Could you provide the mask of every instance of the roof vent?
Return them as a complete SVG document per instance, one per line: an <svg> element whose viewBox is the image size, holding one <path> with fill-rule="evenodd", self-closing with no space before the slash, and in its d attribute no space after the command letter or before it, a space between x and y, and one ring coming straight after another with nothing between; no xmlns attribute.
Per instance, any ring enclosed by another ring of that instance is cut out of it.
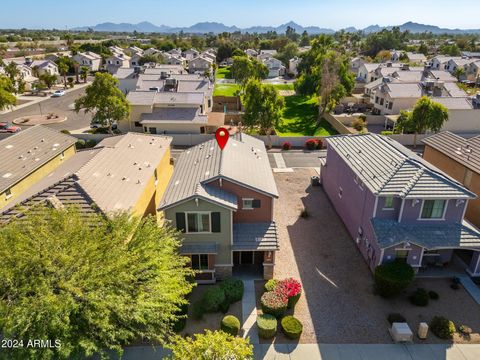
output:
<svg viewBox="0 0 480 360"><path fill-rule="evenodd" d="M136 183L137 184L141 184L141 181L138 179Z"/></svg>
<svg viewBox="0 0 480 360"><path fill-rule="evenodd" d="M42 143L45 142L45 139L42 138L41 141Z"/></svg>
<svg viewBox="0 0 480 360"><path fill-rule="evenodd" d="M13 175L11 173L7 173L3 175L2 178L9 178Z"/></svg>
<svg viewBox="0 0 480 360"><path fill-rule="evenodd" d="M13 148L13 145L6 145L5 147L6 149L10 149Z"/></svg>

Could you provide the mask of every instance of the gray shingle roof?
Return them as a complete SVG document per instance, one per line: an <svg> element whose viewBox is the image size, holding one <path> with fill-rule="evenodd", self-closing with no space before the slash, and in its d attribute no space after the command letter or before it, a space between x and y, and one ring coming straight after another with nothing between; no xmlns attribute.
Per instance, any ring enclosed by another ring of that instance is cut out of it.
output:
<svg viewBox="0 0 480 360"><path fill-rule="evenodd" d="M59 155L68 148L74 145L77 139L71 136L64 134L45 126L39 125L26 129L1 141L0 142L1 159L0 164L0 192L2 192L23 179L31 173L42 166L49 161Z"/></svg>
<svg viewBox="0 0 480 360"><path fill-rule="evenodd" d="M204 186L217 178L222 178L271 196L278 197L278 193L263 141L242 133L242 142L236 137L231 137L222 153L215 140L211 140L190 148L181 154L176 164L174 172L160 205L160 209L165 209L185 200L199 196L204 196L210 186ZM228 204L218 201L215 196L208 199L224 206L232 207L237 204L231 199ZM222 197L226 200L227 194L222 190ZM199 185L203 185L204 190Z"/></svg>
<svg viewBox="0 0 480 360"><path fill-rule="evenodd" d="M193 123L204 124L208 123L208 116L199 113L200 109L198 108L155 108L154 112L150 113L143 113L140 119L142 124L163 123Z"/></svg>
<svg viewBox="0 0 480 360"><path fill-rule="evenodd" d="M445 248L480 248L480 232L465 220L461 223L431 223L427 224L403 223L399 223L395 220L381 219L375 218L371 220L380 248L384 249L399 244L407 242L421 246L428 249Z"/></svg>
<svg viewBox="0 0 480 360"><path fill-rule="evenodd" d="M389 138L375 134L364 134L360 135L345 135L328 137L328 146L334 148L337 152L362 181L372 193L381 196L397 196L401 198L450 198L459 199L476 198L475 194L469 191L460 184L397 142Z"/></svg>
<svg viewBox="0 0 480 360"><path fill-rule="evenodd" d="M469 139L466 139L450 132L445 131L422 140L424 144L431 147L465 166L480 175L480 135Z"/></svg>
<svg viewBox="0 0 480 360"><path fill-rule="evenodd" d="M276 222L269 223L233 223L233 243L232 250L237 251L247 251L270 250L275 251L279 249L279 243L278 245Z"/></svg>

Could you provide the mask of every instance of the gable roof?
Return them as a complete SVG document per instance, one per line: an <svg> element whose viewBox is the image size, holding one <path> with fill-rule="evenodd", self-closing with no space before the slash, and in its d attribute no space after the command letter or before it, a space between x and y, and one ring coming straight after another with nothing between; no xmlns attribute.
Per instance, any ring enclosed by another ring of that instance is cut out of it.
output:
<svg viewBox="0 0 480 360"><path fill-rule="evenodd" d="M465 166L480 175L480 135L469 139L466 139L450 132L446 131L431 136L424 139L422 141L425 145L429 146L442 153L446 156Z"/></svg>
<svg viewBox="0 0 480 360"><path fill-rule="evenodd" d="M51 160L76 143L77 139L71 136L62 133L58 131L42 125L38 125L26 129L12 136L0 141L1 156L0 167L0 192L4 191L18 182Z"/></svg>
<svg viewBox="0 0 480 360"><path fill-rule="evenodd" d="M427 162L414 153L390 138L374 134L362 134L360 135L348 135L332 136L327 139L328 146L333 148L372 193L378 196L396 196L404 199L415 198L441 198L464 199L476 198L476 195L468 190L462 185Z"/></svg>
<svg viewBox="0 0 480 360"><path fill-rule="evenodd" d="M220 178L225 179L272 197L278 197L278 193L264 143L260 140L242 133L240 142L239 137L231 137L222 152L214 139L190 148L181 154L176 164L174 172L160 205L162 210L189 199L200 197L236 210L236 196L221 189L208 185L208 183Z"/></svg>
<svg viewBox="0 0 480 360"><path fill-rule="evenodd" d="M421 86L417 83L388 83L381 87L383 91L389 93L391 98L420 98L422 95L422 90Z"/></svg>

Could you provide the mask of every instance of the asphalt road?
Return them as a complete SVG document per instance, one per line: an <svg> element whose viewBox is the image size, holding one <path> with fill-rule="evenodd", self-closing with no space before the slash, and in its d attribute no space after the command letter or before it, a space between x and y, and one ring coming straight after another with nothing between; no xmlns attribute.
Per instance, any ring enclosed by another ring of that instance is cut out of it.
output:
<svg viewBox="0 0 480 360"><path fill-rule="evenodd" d="M0 115L0 121L12 121L17 118L32 115L53 113L68 117L66 121L60 123L46 125L52 128L59 130L65 129L68 130L75 130L89 126L91 119L91 114L86 114L82 111L77 114L71 109L75 99L83 94L86 88L81 88L68 93L61 97L57 98L50 98L46 100L5 114ZM27 128L23 124L21 128Z"/></svg>

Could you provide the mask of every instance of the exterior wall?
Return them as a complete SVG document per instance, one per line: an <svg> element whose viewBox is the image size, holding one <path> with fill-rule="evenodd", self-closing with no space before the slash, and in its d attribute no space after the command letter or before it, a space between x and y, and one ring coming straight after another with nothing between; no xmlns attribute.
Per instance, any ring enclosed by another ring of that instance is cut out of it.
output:
<svg viewBox="0 0 480 360"><path fill-rule="evenodd" d="M465 217L473 224L480 228L480 174L472 172L461 164L455 161L442 153L427 145L425 147L423 158L428 161L446 173L465 186L471 191L478 195L479 198L473 200L469 200ZM467 180L471 176L470 182Z"/></svg>
<svg viewBox="0 0 480 360"><path fill-rule="evenodd" d="M150 128L155 128L157 134L202 134L201 128L208 128L207 124L184 124L166 123L164 124L147 124L143 125L143 131L142 128L137 128L141 131L146 133L150 133Z"/></svg>
<svg viewBox="0 0 480 360"><path fill-rule="evenodd" d="M411 243L409 247L405 247L405 244L399 244L389 248L384 249L383 261L381 262L384 263L389 262L395 260L396 256L396 250L409 250L407 258L407 263L413 267L418 269L421 265L422 259L422 247L412 244Z"/></svg>
<svg viewBox="0 0 480 360"><path fill-rule="evenodd" d="M375 196L364 186L355 182L355 174L337 153L333 148L328 148L326 166L323 166L320 173L323 187L331 201L336 211L341 218L350 234L357 244L357 246L367 262L372 271L380 261L380 249L377 244L372 225L370 220L373 216L375 201ZM362 235L359 234L359 228L362 228ZM341 197L339 196L340 188L342 189L342 193Z"/></svg>
<svg viewBox="0 0 480 360"><path fill-rule="evenodd" d="M480 133L480 110L476 109L449 109L449 120L445 122L441 130L444 131L450 131L456 133L473 133L477 134Z"/></svg>
<svg viewBox="0 0 480 360"><path fill-rule="evenodd" d="M23 179L11 187L10 189L12 196L7 199L5 192L0 193L0 208L2 208L19 195L28 189L50 173L63 163L65 161L75 154L76 150L74 145L73 145L64 151L64 156L62 159L61 153L31 173Z"/></svg>
<svg viewBox="0 0 480 360"><path fill-rule="evenodd" d="M378 218L394 220L397 220L400 212L401 204L402 202L400 198L396 197L393 198L393 207L394 208L390 209L385 208L385 197L379 197L378 199L376 212L374 216L374 217Z"/></svg>
<svg viewBox="0 0 480 360"><path fill-rule="evenodd" d="M233 213L233 223L250 223L271 222L273 219L273 198L228 181L224 180L223 179L221 187L218 179L208 184L237 195L238 210ZM249 210L242 210L242 198L251 198L261 200L261 207Z"/></svg>
<svg viewBox="0 0 480 360"><path fill-rule="evenodd" d="M439 219L432 219L430 220L420 219L421 212L422 206L422 201L417 201L409 199L404 201L403 212L402 211L400 222L405 223L410 223L414 222L418 224L430 224L433 222L443 221L446 222L461 222L464 211L466 204L464 201L462 204L457 204L455 200L447 200L446 206L446 210L445 215L443 220Z"/></svg>
<svg viewBox="0 0 480 360"><path fill-rule="evenodd" d="M192 243L213 242L217 243L218 249L218 253L216 257L216 266L223 265L233 265L232 260L232 241L231 210L224 208L212 203L201 200L198 201L198 207L194 200L185 202L164 211L165 218L171 221L172 226L176 227L176 212L194 212L198 211L215 212L220 212L221 222L221 232L217 233L203 233L205 234L185 233L182 234L185 244Z"/></svg>
<svg viewBox="0 0 480 360"><path fill-rule="evenodd" d="M142 216L147 213L149 214L156 215L156 210L158 207L171 177L173 173L173 167L170 163L170 149L168 149L162 159L157 166L157 183L153 174L152 176L146 185L144 191L138 200L133 211L134 214L138 216Z"/></svg>

